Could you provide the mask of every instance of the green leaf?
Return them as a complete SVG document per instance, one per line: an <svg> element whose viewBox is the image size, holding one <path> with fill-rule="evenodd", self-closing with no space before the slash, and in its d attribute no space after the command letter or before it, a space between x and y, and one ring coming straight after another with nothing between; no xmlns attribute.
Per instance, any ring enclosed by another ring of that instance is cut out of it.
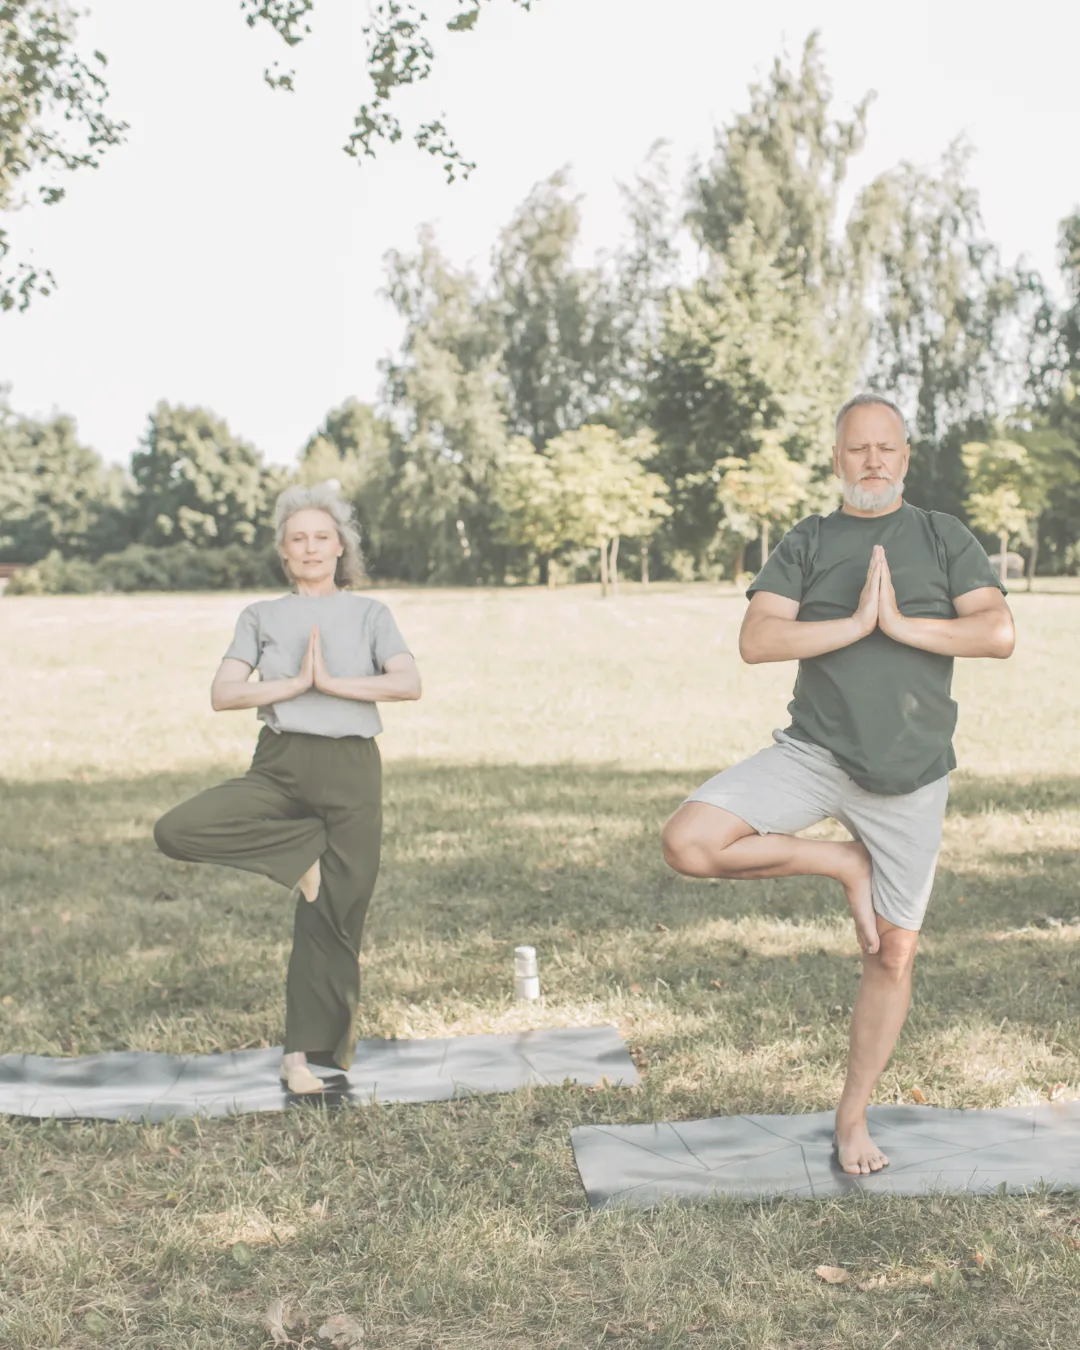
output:
<svg viewBox="0 0 1080 1350"><path fill-rule="evenodd" d="M475 27L479 17L480 11L478 7L472 10L461 13L447 23L447 30L454 32L469 31Z"/></svg>
<svg viewBox="0 0 1080 1350"><path fill-rule="evenodd" d="M237 1241L230 1250L231 1259L239 1268L248 1269L253 1265L255 1257L252 1248L246 1243L242 1241Z"/></svg>

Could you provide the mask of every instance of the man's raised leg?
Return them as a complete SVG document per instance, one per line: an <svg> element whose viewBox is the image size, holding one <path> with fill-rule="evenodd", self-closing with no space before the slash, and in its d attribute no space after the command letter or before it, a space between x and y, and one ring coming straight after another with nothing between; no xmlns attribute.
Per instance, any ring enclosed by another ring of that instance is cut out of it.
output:
<svg viewBox="0 0 1080 1350"><path fill-rule="evenodd" d="M773 833L759 835L752 826L733 813L707 803L690 801L678 809L663 828L664 858L673 869L689 876L734 879L756 879L814 874L829 877L841 882L854 921L859 944L864 953L876 953L879 943L878 917L874 912L871 891L872 865L866 848L859 842L805 840L791 834Z"/></svg>
<svg viewBox="0 0 1080 1350"><path fill-rule="evenodd" d="M879 916L880 949L874 954L864 954L862 976L852 1013L848 1067L845 1085L836 1113L836 1146L841 1167L850 1174L867 1174L887 1166L888 1158L871 1140L866 1122L866 1109L874 1089L891 1055L908 1011L918 933L897 927Z"/></svg>

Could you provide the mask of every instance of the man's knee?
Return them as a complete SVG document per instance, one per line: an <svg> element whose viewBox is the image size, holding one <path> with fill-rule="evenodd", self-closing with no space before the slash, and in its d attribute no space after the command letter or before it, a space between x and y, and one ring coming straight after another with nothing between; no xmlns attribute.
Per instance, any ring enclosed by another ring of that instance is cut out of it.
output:
<svg viewBox="0 0 1080 1350"><path fill-rule="evenodd" d="M670 868L682 874L692 876L709 876L709 853L705 846L700 831L678 811L664 826L661 839L664 860Z"/></svg>
<svg viewBox="0 0 1080 1350"><path fill-rule="evenodd" d="M878 952L868 959L874 961L881 976L898 984L910 977L915 960L918 933L896 928L891 928L880 934L880 946Z"/></svg>

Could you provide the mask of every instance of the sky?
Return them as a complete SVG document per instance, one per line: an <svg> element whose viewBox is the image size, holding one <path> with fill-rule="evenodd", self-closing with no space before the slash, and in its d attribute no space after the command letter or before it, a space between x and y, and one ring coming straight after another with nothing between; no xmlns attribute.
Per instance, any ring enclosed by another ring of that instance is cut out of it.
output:
<svg viewBox="0 0 1080 1350"><path fill-rule="evenodd" d="M6 221L18 254L52 269L60 286L26 313L0 314L0 378L16 411L37 417L64 411L76 419L81 439L113 463L129 459L158 400L209 407L275 462L290 462L330 409L349 397L377 400L383 362L401 339L398 319L382 292L386 251L411 249L419 226L430 221L451 260L484 270L499 233L533 185L566 164L583 201L583 257L616 245L623 229L618 183L630 181L656 139L667 139L679 178L692 160L709 157L715 132L747 103L747 90L784 50L796 62L808 32L817 28L834 90L834 113L844 117L868 90L875 90L866 148L852 166L848 194L903 160L930 166L955 136L966 135L976 150L969 177L980 193L987 230L1010 263L1021 256L1057 286L1057 223L1080 204L1080 159L1073 150L1080 117L1080 7L1072 0L1029 0L1021 14L1003 0L911 0L904 6L872 6L861 0L775 0L751 6L718 0L535 0L532 12L492 0L472 34L442 36L433 79L400 102L405 125L440 113L477 171L449 187L437 162L405 142L360 165L340 151L369 87L364 68L364 0L317 0L311 38L290 53L268 29L249 31L236 0L91 0L79 44L108 54L112 114L131 124L126 145L108 152L100 169L66 176L67 196L59 206L27 208ZM270 91L261 72L274 59L297 69L296 94ZM457 9L449 0L428 0L427 12L444 18Z"/></svg>

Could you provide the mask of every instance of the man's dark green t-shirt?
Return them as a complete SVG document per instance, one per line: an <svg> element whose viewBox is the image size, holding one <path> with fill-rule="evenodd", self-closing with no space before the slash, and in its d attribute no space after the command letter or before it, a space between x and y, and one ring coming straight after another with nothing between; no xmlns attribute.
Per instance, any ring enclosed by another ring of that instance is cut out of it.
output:
<svg viewBox="0 0 1080 1350"><path fill-rule="evenodd" d="M906 794L944 775L957 765L952 744L958 710L950 694L954 659L898 643L878 630L849 646L800 662L792 703L790 736L827 748L853 780L870 792L886 795ZM805 518L784 537L746 593L771 592L799 602L798 621L811 622L850 617L857 609L875 544L884 546L900 611L907 617L955 619L954 598L980 587L1001 587L983 548L969 530L953 516L906 505L878 517L861 517L837 512Z"/></svg>

